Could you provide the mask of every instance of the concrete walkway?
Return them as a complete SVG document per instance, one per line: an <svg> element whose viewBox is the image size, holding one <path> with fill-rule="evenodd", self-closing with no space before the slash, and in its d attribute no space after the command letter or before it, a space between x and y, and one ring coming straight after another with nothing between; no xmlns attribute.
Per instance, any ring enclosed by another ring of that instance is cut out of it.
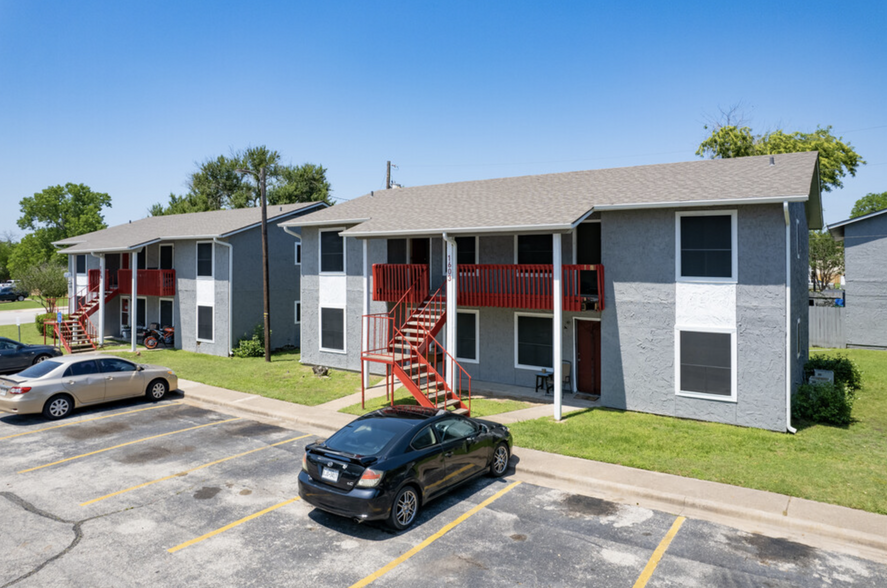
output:
<svg viewBox="0 0 887 588"><path fill-rule="evenodd" d="M530 483L626 504L630 504L723 524L749 532L787 539L815 547L887 563L887 516L761 491L565 456L515 446L512 460L517 478ZM179 379L179 384L187 402L240 416L256 417L322 436L330 434L352 421L356 417L336 411L360 401L360 393L317 406L310 407ZM504 423L510 423L552 415L552 407L548 403L487 418ZM565 395L564 412L584 409L597 404ZM369 396L376 397L385 395L384 381L367 391ZM535 395L537 402L546 402L540 395Z"/></svg>

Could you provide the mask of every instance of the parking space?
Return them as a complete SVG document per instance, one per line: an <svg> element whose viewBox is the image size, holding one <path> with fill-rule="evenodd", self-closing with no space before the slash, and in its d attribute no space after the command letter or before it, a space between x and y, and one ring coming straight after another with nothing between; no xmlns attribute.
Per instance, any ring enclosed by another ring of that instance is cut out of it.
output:
<svg viewBox="0 0 887 588"><path fill-rule="evenodd" d="M696 520L522 483L515 474L501 479L481 478L426 506L411 529L397 534L375 524L359 524L318 511L299 500L296 479L305 445L316 437L270 424L193 407L174 396L155 405L131 400L81 412L62 422L48 422L39 417L7 416L0 419L0 522L0 586L126 586L152 584L166 586L214 585L237 586L441 586L445 585L654 587L659 586L887 586L885 566Z"/></svg>

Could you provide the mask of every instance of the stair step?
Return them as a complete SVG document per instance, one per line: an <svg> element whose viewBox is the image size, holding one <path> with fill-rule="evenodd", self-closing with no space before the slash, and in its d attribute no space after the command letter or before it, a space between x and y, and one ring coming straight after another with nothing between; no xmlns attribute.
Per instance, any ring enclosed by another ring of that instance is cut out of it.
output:
<svg viewBox="0 0 887 588"><path fill-rule="evenodd" d="M468 409L463 408L454 409L452 412L456 414L467 415L468 415Z"/></svg>
<svg viewBox="0 0 887 588"><path fill-rule="evenodd" d="M451 398L449 399L448 399L443 403L441 407L444 408L448 408L452 406L457 406L461 404L461 401L457 398Z"/></svg>

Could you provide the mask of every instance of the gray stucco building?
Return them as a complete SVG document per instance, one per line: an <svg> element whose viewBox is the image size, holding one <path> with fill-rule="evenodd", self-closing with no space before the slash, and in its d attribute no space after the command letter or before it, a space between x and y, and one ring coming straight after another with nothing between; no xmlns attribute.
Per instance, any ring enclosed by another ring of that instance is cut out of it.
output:
<svg viewBox="0 0 887 588"><path fill-rule="evenodd" d="M608 407L782 431L790 430L790 397L801 380L808 347L807 310L808 229L822 227L817 153L801 153L521 177L379 191L284 223L302 229L302 362L395 375L422 404L441 406L442 389L449 404L464 406L467 375L476 389L488 382L527 387L550 384L555 395L555 417L560 418L560 400L564 392L594 393Z"/></svg>
<svg viewBox="0 0 887 588"><path fill-rule="evenodd" d="M152 323L176 327L175 348L227 357L239 339L251 336L254 327L263 321L262 281L261 212L257 207L154 217L147 218L57 242L69 259L70 313L76 317L86 315L74 324L75 338L85 330L92 340L101 340L107 336L121 336L125 329L144 328ZM322 202L268 206L268 233L272 328L271 343L273 348L301 345L299 312L301 245L297 230L283 231L278 228L283 222L325 207ZM132 303L134 266L137 304ZM106 296L98 296L103 287Z"/></svg>
<svg viewBox="0 0 887 588"><path fill-rule="evenodd" d="M845 307L844 311L846 344L847 348L864 348L887 349L887 273L884 268L887 257L887 210L881 210L860 217L839 222L829 226L833 238L844 241L845 269Z"/></svg>

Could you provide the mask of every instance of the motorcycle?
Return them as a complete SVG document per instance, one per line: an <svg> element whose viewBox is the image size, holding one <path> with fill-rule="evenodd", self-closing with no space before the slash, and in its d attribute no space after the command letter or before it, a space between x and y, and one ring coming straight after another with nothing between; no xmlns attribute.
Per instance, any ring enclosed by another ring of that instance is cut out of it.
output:
<svg viewBox="0 0 887 588"><path fill-rule="evenodd" d="M174 339L175 331L174 327L164 327L161 329L156 323L152 323L145 332L143 343L147 349L154 349L161 344L165 347L174 347Z"/></svg>

